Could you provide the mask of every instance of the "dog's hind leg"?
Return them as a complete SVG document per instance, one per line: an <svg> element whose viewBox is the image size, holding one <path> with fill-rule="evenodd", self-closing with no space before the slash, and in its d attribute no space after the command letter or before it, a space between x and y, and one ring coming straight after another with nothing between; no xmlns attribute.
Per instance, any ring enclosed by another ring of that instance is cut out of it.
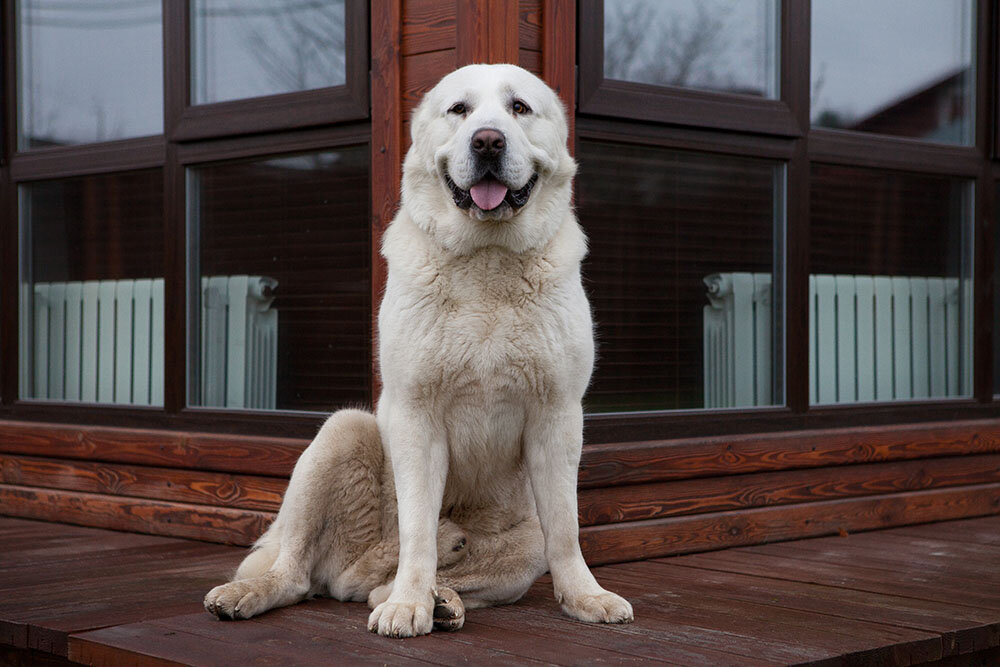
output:
<svg viewBox="0 0 1000 667"><path fill-rule="evenodd" d="M381 443L373 415L358 410L343 410L331 416L297 462L277 518L238 569L234 581L214 588L205 598L205 608L222 619L247 619L270 609L295 603L314 593L328 591L330 575L340 572L381 538L380 494L383 466Z"/></svg>

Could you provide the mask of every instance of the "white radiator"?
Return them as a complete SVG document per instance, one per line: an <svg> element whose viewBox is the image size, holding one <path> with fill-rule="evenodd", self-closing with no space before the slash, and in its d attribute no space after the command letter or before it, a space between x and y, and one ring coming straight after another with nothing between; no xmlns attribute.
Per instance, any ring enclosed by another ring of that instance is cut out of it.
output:
<svg viewBox="0 0 1000 667"><path fill-rule="evenodd" d="M164 280L156 279L37 283L33 285L34 297L30 305L25 298L28 285L22 293L22 342L33 341L30 365L22 360L21 395L40 399L162 406L164 378ZM252 276L220 276L202 278L201 330L202 334L200 385L203 405L250 408L274 408L275 401L277 341L277 311L269 309L272 299L268 292L278 284L272 278Z"/></svg>
<svg viewBox="0 0 1000 667"><path fill-rule="evenodd" d="M812 275L809 279L809 374L810 402L816 404L896 400L967 395L971 390L969 293L958 278L833 275ZM704 395L706 407L735 407L771 404L772 348L771 277L769 273L725 273L705 277L710 304L704 308Z"/></svg>

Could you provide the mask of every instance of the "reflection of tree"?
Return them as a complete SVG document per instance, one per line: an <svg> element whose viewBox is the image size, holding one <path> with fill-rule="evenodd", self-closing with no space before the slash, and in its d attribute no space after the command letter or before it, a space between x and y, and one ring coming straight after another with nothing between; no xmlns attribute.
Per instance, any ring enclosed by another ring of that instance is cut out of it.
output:
<svg viewBox="0 0 1000 667"><path fill-rule="evenodd" d="M256 61L272 85L267 87L275 92L287 92L331 85L333 81L342 80L345 69L345 14L343 0L285 0L269 6L221 5L210 2L204 2L202 13L204 18L229 19L230 28L236 32L249 56Z"/></svg>
<svg viewBox="0 0 1000 667"><path fill-rule="evenodd" d="M632 1L607 2L605 18L605 76L609 78L675 86L689 86L720 89L737 87L732 69L726 65L732 49L745 46L732 36L729 23L732 17L732 5L726 2L698 1L679 9L656 2Z"/></svg>

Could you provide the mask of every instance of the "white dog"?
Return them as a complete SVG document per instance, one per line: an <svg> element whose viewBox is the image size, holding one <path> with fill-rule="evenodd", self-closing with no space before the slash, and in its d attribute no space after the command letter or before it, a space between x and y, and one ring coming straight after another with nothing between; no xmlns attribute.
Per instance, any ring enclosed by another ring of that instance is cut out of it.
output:
<svg viewBox="0 0 1000 667"><path fill-rule="evenodd" d="M379 352L383 390L375 414L342 410L331 417L298 461L277 519L240 566L234 581L211 590L205 607L221 618L244 618L318 594L370 602L369 630L401 637L461 627L464 609L516 601L548 566L558 601L568 615L585 621L627 623L634 617L629 602L599 586L582 557L578 537L576 486L583 422L581 401L592 371L594 349L591 316L579 274L587 243L569 204L576 167L566 148L567 124L563 107L554 92L529 72L511 65L473 65L451 73L426 95L412 117L412 144L404 164L401 209L384 236L383 251L390 271L379 315Z"/></svg>

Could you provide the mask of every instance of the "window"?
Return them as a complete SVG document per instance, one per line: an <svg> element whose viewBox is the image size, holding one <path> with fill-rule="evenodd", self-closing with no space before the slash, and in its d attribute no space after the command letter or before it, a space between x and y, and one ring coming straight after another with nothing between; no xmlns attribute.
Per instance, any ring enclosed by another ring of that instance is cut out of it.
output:
<svg viewBox="0 0 1000 667"><path fill-rule="evenodd" d="M969 396L972 386L971 359L972 310L970 256L971 183L964 179L816 164L812 169L811 239L809 288L810 330L810 401L817 404Z"/></svg>
<svg viewBox="0 0 1000 667"><path fill-rule="evenodd" d="M160 169L34 182L21 187L20 195L22 242L20 309L21 347L21 397L38 399L145 405L163 405L164 257L162 242L163 181Z"/></svg>
<svg viewBox="0 0 1000 667"><path fill-rule="evenodd" d="M666 3L653 0L608 0L604 7L604 78L647 84L742 94L771 98L778 98L777 39L777 0L754 0L735 3L712 0L683 0Z"/></svg>
<svg viewBox="0 0 1000 667"><path fill-rule="evenodd" d="M975 230L974 221L993 211L1000 196L984 133L996 69L987 45L994 43L995 6L970 0L921 0L707 3L581 0L579 15L578 161L577 208L591 242L585 270L597 324L599 357L587 400L592 438L634 440L670 433L712 433L815 424L871 423L998 413L993 393L1000 393L1000 337L995 324L1000 302L974 298L989 287L973 263L980 242L996 243L996 229ZM996 349L992 367L975 363L989 352L988 341ZM708 50L697 47L723 35L729 40Z"/></svg>
<svg viewBox="0 0 1000 667"><path fill-rule="evenodd" d="M783 166L776 161L704 154L651 147L581 140L579 157L583 167L577 180L578 212L591 244L584 271L596 322L599 363L585 402L589 412L764 406L782 403L781 335L774 323L782 320L781 278L783 257L774 253L775 239L783 235Z"/></svg>
<svg viewBox="0 0 1000 667"><path fill-rule="evenodd" d="M222 425L259 432L261 422L288 435L313 433L319 412L369 402L372 396L370 175L369 156L367 4L361 1L240 3L214 1L113 0L80 7L69 1L19 0L10 7L15 100L8 102L15 146L9 147L0 174L12 214L4 220L2 295L5 322L16 322L17 345L3 345L0 415L66 416L97 423L185 424L194 428Z"/></svg>
<svg viewBox="0 0 1000 667"><path fill-rule="evenodd" d="M969 145L973 140L975 89L975 17L973 0L814 0L812 4L811 119L815 126L924 139L930 141Z"/></svg>
<svg viewBox="0 0 1000 667"><path fill-rule="evenodd" d="M37 0L18 0L16 4L18 61L19 150L88 143L159 134L163 132L162 22L160 0L111 1L94 4Z"/></svg>
<svg viewBox="0 0 1000 667"><path fill-rule="evenodd" d="M331 406L368 403L371 341L368 145L330 151L193 167L188 176L190 231L193 247L189 296L192 307L190 398L193 405L216 407L329 411Z"/></svg>
<svg viewBox="0 0 1000 667"><path fill-rule="evenodd" d="M193 68L191 97L194 105L344 85L346 81L345 5L343 1L307 2L300 0L284 0L256 5L235 3L230 0L194 0L191 4L193 31L191 43Z"/></svg>

